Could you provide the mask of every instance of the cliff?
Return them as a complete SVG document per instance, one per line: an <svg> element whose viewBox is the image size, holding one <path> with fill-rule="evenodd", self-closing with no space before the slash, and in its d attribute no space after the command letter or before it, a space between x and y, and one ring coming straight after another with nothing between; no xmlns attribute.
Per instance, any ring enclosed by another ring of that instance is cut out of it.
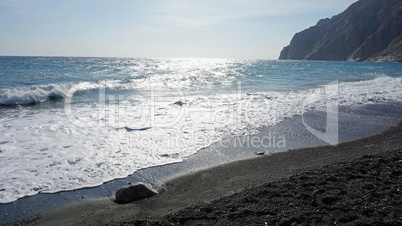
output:
<svg viewBox="0 0 402 226"><path fill-rule="evenodd" d="M342 13L332 17L331 19L322 19L316 25L294 35L289 46L283 48L280 55L279 59L304 60L354 61L375 61L402 62L402 0L360 0L352 5Z"/></svg>

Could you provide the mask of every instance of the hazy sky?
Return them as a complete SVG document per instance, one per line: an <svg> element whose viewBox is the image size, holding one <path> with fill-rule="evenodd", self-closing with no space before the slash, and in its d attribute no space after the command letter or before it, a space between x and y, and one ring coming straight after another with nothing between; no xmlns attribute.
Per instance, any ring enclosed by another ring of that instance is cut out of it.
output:
<svg viewBox="0 0 402 226"><path fill-rule="evenodd" d="M319 19L333 16L343 11L356 0L140 0L0 0L0 55L49 56L100 56L131 57L213 57L259 59L277 59L282 48L289 43L294 34L316 24Z"/></svg>

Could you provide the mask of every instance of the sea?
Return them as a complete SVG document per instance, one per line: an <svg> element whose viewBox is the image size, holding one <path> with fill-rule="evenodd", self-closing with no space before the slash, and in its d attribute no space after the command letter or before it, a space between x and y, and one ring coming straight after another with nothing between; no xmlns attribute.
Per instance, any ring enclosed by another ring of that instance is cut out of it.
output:
<svg viewBox="0 0 402 226"><path fill-rule="evenodd" d="M23 197L44 193L53 193L97 186L117 178L124 178L141 169L181 162L203 149L228 138L258 134L264 127L276 125L286 119L299 116L318 109L335 113L337 107L402 102L402 63L352 62L296 61L189 58L105 58L83 57L30 57L0 56L0 203L4 204L13 202ZM337 139L324 139L329 144L336 144Z"/></svg>

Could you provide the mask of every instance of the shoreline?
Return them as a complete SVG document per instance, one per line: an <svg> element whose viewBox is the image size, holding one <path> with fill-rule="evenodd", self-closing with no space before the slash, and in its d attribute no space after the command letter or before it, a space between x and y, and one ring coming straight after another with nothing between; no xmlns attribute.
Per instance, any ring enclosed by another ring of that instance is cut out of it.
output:
<svg viewBox="0 0 402 226"><path fill-rule="evenodd" d="M87 200L59 208L50 213L40 216L29 223L41 225L67 224L65 225L84 224L117 224L123 222L137 223L142 221L150 222L178 212L188 207L193 208L197 205L206 205L211 202L236 194L240 194L247 189L256 187L296 175L307 170L314 170L341 162L351 162L362 156L386 152L392 149L402 147L402 121L396 125L381 133L357 140L341 143L335 146L325 146L297 149L225 164L177 177L169 181L163 186L164 192L151 198L124 205L118 205L108 198Z"/></svg>
<svg viewBox="0 0 402 226"><path fill-rule="evenodd" d="M193 205L162 217L154 219L139 219L133 218L128 221L121 222L120 225L311 225L334 225L338 224L367 225L401 225L402 221L401 190L402 183L400 179L402 172L400 168L402 161L402 148L400 147L374 154L364 155L351 161L344 161L331 164L318 168L308 169L300 173L271 182L245 189L240 192L199 205Z"/></svg>
<svg viewBox="0 0 402 226"><path fill-rule="evenodd" d="M70 191L63 191L55 193L43 193L23 198L9 204L0 204L0 225L18 222L30 222L39 216L42 218L54 210L61 210L76 205L90 205L97 203L101 209L103 205L108 208L111 203L110 198L117 189L129 183L142 182L150 183L154 188L163 189L168 182L194 173L219 167L224 166L228 163L233 163L273 156L277 153L282 155L292 149L301 150L325 145L325 143L306 130L303 120L317 130L323 130L326 118L324 112L316 111L310 111L303 116L297 116L286 119L274 126L261 128L258 134L247 136L232 137L223 142L230 147L222 147L219 142L201 150L178 163L147 168L137 171L125 178L112 180L96 187L83 188ZM342 143L373 135L382 133L391 127L397 125L402 117L402 102L394 102L369 105L343 106L339 108L339 141ZM242 140L246 139L251 140L255 138L262 139L268 136L284 136L286 140L286 147L281 149L274 146L267 147L255 146L249 144L237 146L236 139ZM245 187L244 182L239 182L240 190ZM255 153L262 151L267 154L262 156ZM275 168L278 164L273 163L271 167Z"/></svg>

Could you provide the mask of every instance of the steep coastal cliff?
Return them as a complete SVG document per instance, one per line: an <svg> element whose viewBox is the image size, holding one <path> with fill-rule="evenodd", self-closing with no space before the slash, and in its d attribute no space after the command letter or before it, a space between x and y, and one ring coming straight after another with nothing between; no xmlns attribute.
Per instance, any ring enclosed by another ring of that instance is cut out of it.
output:
<svg viewBox="0 0 402 226"><path fill-rule="evenodd" d="M360 0L352 5L342 13L332 17L331 19L322 19L314 26L295 34L291 41L289 46L284 47L278 59L305 60L353 61L371 61L394 62L402 62L402 1L398 0Z"/></svg>

